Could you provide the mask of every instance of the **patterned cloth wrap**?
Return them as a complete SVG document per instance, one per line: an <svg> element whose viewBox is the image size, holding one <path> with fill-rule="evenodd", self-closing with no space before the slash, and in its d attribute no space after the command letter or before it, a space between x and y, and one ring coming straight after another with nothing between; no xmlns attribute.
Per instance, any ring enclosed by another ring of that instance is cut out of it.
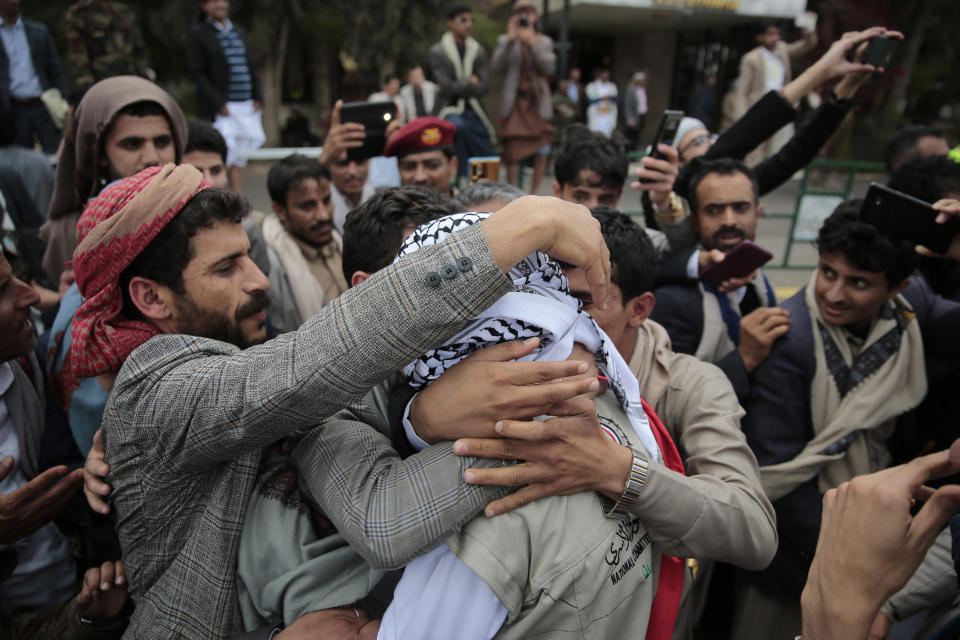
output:
<svg viewBox="0 0 960 640"><path fill-rule="evenodd" d="M87 206L77 225L78 245L73 256L73 266L77 285L84 299L72 322L70 358L70 371L76 381L106 373L116 373L131 352L159 332L156 326L143 320L132 320L122 317L123 298L119 281L120 275L140 254L197 192L210 186L192 165L175 165L171 163L163 167L152 167L112 184Z"/></svg>
<svg viewBox="0 0 960 640"><path fill-rule="evenodd" d="M610 388L622 406L640 440L654 460L660 460L659 448L643 408L638 384L629 367L606 334L589 315L581 311L580 302L569 295L568 283L558 263L542 252L534 252L516 265L507 275L513 280L516 290L506 295L478 316L470 325L447 344L427 352L404 369L411 386L418 389L427 386L444 372L478 349L508 341L538 337L541 343L532 353L520 359L529 361L564 360L569 356L575 343L581 343L594 354L601 373L607 377ZM417 228L401 246L397 259L411 254L423 247L439 243L456 231L484 220L491 213L459 213L440 218Z"/></svg>

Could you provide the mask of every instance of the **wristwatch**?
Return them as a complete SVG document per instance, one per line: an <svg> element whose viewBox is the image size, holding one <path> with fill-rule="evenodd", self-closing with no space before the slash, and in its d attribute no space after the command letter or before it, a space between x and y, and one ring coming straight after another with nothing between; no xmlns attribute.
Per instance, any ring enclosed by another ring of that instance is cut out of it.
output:
<svg viewBox="0 0 960 640"><path fill-rule="evenodd" d="M631 469L627 477L626 484L623 492L615 504L605 512L605 516L612 518L620 518L629 513L639 496L645 484L648 472L648 461L645 456L635 449L631 449L633 454Z"/></svg>
<svg viewBox="0 0 960 640"><path fill-rule="evenodd" d="M668 205L662 208L651 201L655 214L660 221L667 224L674 224L686 217L687 211L684 200L678 196L675 192L671 191L668 195Z"/></svg>

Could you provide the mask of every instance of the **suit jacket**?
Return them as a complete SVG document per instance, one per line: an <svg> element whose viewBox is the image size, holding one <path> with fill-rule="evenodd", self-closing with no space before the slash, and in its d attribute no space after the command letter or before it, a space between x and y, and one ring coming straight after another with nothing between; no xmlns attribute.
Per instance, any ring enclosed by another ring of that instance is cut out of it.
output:
<svg viewBox="0 0 960 640"><path fill-rule="evenodd" d="M192 77L196 85L198 117L212 121L220 109L225 105L229 79L229 68L218 37L216 28L206 20L195 22L190 28L187 38L187 64ZM262 102L262 91L255 65L244 32L238 25L233 24L244 43L253 86L252 92L254 100Z"/></svg>
<svg viewBox="0 0 960 640"><path fill-rule="evenodd" d="M471 83L468 78L463 81L458 81L453 63L444 52L442 42L437 42L430 49L428 55L432 75L440 89L434 108L434 114L438 113L447 107L455 106L460 99L467 100L471 98L480 99L490 91L486 54L484 49L481 45L470 72L478 77L479 82L475 84Z"/></svg>
<svg viewBox="0 0 960 640"><path fill-rule="evenodd" d="M34 68L43 91L53 88L59 89L62 95L67 96L66 82L54 42L47 28L42 24L31 20L23 19L24 26ZM0 107L9 108L11 104L9 62L5 47L0 46Z"/></svg>
<svg viewBox="0 0 960 640"><path fill-rule="evenodd" d="M792 314L789 332L775 342L768 358L754 373L750 395L743 403L747 413L742 422L743 432L761 467L792 460L813 436L810 389L816 370L813 328L802 289L781 306ZM818 538L822 513L822 497L815 478L774 503L780 544L773 561L767 569L753 576L773 592L798 598L806 578ZM917 315L924 347L927 369L936 360L951 359L955 370L960 354L960 342L955 339L956 328L960 323L960 305L934 295L922 282L912 282L903 293Z"/></svg>
<svg viewBox="0 0 960 640"><path fill-rule="evenodd" d="M761 51L762 47L758 46L747 53L741 58L740 69L736 88L733 94L734 103L733 108L735 118L739 118L747 111L749 107L760 99L766 91L765 82L764 59ZM776 44L775 53L781 60L784 68L783 86L788 84L792 78L791 61L803 55L814 48L817 43L817 36L815 31L803 35L805 36L801 39L789 44L781 40Z"/></svg>
<svg viewBox="0 0 960 640"><path fill-rule="evenodd" d="M132 353L118 375L104 414L103 436L114 489L117 524L135 608L127 638L222 638L241 631L235 576L237 548L262 449L284 435L307 430L361 396L375 384L422 353L461 331L467 321L513 288L494 262L479 227L471 227L384 270L332 302L297 331L244 351L219 341L183 335L157 335ZM298 462L308 476L306 487L347 539L375 550L367 556L378 564L400 564L426 545L436 543L482 506L491 494L459 486L467 462L450 458L443 464L433 464L439 454L452 456L449 443L427 453L414 468L399 468L384 438L350 425L329 424L313 436L334 438L336 452L311 458L310 447ZM432 287L426 278L462 257L472 258L472 268ZM385 486L383 499L365 494L365 487ZM377 462L374 470L362 462Z"/></svg>
<svg viewBox="0 0 960 640"><path fill-rule="evenodd" d="M491 60L491 70L502 77L497 116L504 119L509 118L516 100L520 79L524 45L519 40L510 40L506 34L501 34ZM555 74L556 58L552 39L544 34L539 34L537 43L527 49L533 72L533 79L537 108L540 117L547 121L552 120L553 114L551 93L547 78Z"/></svg>

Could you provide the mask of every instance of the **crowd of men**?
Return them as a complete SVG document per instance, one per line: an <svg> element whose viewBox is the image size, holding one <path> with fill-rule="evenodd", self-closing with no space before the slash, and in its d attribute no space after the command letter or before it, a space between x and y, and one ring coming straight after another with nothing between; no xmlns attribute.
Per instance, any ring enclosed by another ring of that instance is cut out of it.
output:
<svg viewBox="0 0 960 640"><path fill-rule="evenodd" d="M820 260L807 285L781 303L763 269L718 281L703 276L758 232L764 196L810 162L846 115L859 88L881 70L859 61L871 38L903 36L880 26L843 35L814 64L760 98L718 136L694 117L683 120L674 143L643 159L628 193L643 200L643 225L619 209L630 177L625 149L602 133L571 124L554 154L553 197L534 197L497 181L457 188L466 157L493 151L488 119L478 99L487 84L485 53L470 36L471 11L459 4L448 12L448 33L429 51L435 86L416 68L407 94L394 76L384 79L384 95L401 100L408 115L389 129L383 156L396 159L402 187L372 188L368 164L349 155L366 139L363 124L341 121L338 101L319 159L293 154L273 164L266 179L272 210L257 212L230 183L231 145L212 120L258 101L248 66L206 87L208 118L190 121L166 90L129 70L93 81L68 115L51 193L38 188L23 154L0 155L0 204L4 218L0 273L0 400L0 638L651 638L883 638L909 618L916 637L959 637L960 445L951 403L960 369L960 234L942 256L885 233L864 219L862 201L844 202L826 219L815 241ZM960 214L960 166L938 128L912 125L889 135L889 186L932 205L940 223ZM208 51L244 49L221 0L201 0L196 38ZM752 167L743 159L796 117L796 102L818 89L829 96L780 148ZM534 3L518 0L502 50L541 47ZM11 148L20 128L0 116L0 145ZM0 2L1 31L21 20ZM509 114L532 115L518 93ZM90 13L109 6L92 0L77 5Z"/></svg>

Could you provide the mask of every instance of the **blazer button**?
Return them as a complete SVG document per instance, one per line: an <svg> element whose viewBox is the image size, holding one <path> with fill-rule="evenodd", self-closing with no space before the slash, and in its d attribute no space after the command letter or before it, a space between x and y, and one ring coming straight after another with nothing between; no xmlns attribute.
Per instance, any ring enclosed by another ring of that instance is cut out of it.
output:
<svg viewBox="0 0 960 640"><path fill-rule="evenodd" d="M457 268L462 272L466 272L472 270L473 266L473 263L471 258L465 256L457 259Z"/></svg>
<svg viewBox="0 0 960 640"><path fill-rule="evenodd" d="M448 264L441 267L440 274L443 279L449 280L454 278L459 272L452 265Z"/></svg>
<svg viewBox="0 0 960 640"><path fill-rule="evenodd" d="M425 277L425 284L429 287L438 287L441 283L441 279L440 274L434 271L428 272Z"/></svg>

